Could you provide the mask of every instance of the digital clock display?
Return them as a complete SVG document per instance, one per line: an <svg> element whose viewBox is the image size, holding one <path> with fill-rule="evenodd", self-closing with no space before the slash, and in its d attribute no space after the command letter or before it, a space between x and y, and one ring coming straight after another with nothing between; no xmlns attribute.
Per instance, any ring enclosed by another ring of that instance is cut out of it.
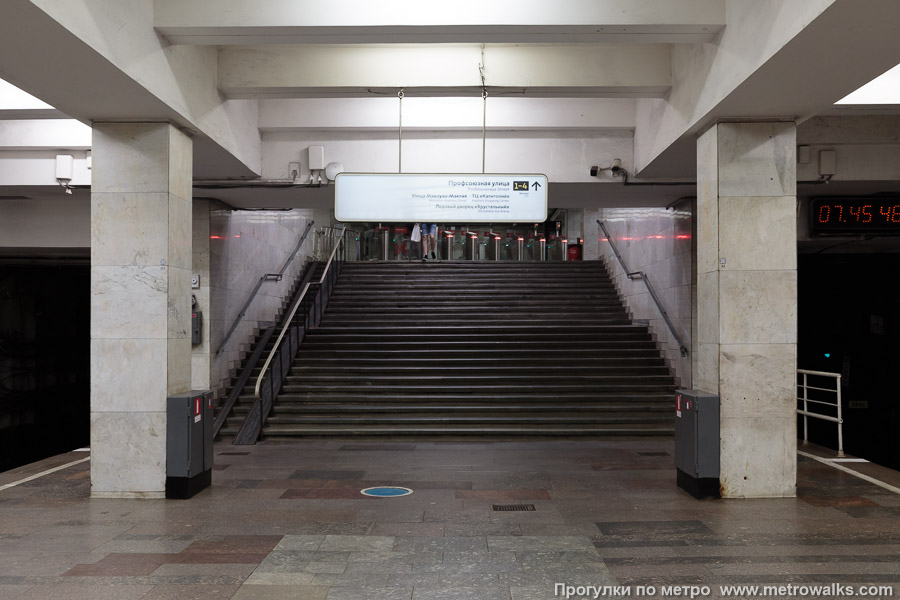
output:
<svg viewBox="0 0 900 600"><path fill-rule="evenodd" d="M900 234L900 197L821 197L812 199L810 217L811 233L832 235L866 233L889 234Z"/></svg>

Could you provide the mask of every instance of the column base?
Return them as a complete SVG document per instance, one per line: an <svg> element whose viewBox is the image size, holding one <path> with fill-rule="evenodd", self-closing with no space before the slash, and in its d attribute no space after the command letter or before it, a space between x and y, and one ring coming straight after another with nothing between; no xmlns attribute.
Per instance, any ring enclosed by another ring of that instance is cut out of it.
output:
<svg viewBox="0 0 900 600"><path fill-rule="evenodd" d="M720 484L719 478L703 478L693 477L680 469L676 469L677 473L677 485L692 495L695 499L721 499Z"/></svg>
<svg viewBox="0 0 900 600"><path fill-rule="evenodd" d="M165 498L170 499L188 499L210 486L212 479L212 469L204 471L193 477L167 477L165 487Z"/></svg>

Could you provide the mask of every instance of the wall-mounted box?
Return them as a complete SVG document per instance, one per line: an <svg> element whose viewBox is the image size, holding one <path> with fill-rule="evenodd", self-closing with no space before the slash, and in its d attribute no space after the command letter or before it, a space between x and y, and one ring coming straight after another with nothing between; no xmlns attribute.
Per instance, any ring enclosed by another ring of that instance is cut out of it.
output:
<svg viewBox="0 0 900 600"><path fill-rule="evenodd" d="M324 170L326 165L325 162L325 151L324 146L318 145L313 145L308 147L309 153L309 170Z"/></svg>

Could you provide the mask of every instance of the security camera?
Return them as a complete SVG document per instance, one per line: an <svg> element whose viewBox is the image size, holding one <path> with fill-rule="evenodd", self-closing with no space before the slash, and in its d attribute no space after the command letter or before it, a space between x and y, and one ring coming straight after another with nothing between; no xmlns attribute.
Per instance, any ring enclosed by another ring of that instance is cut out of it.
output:
<svg viewBox="0 0 900 600"><path fill-rule="evenodd" d="M64 188L66 194L72 194L72 188L70 187L70 183L73 177L74 165L74 159L72 155L56 155L56 179L58 184Z"/></svg>
<svg viewBox="0 0 900 600"><path fill-rule="evenodd" d="M618 176L622 170L622 163L621 159L617 158L613 160L610 170L613 176Z"/></svg>

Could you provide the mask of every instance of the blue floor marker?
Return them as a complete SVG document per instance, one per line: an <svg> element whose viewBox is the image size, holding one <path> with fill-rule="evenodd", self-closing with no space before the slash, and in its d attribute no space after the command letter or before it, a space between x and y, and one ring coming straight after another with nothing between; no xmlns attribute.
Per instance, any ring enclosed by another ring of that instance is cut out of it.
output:
<svg viewBox="0 0 900 600"><path fill-rule="evenodd" d="M412 490L407 488L388 486L381 487L374 487L361 490L361 494L376 497L396 497L408 495L414 492Z"/></svg>

